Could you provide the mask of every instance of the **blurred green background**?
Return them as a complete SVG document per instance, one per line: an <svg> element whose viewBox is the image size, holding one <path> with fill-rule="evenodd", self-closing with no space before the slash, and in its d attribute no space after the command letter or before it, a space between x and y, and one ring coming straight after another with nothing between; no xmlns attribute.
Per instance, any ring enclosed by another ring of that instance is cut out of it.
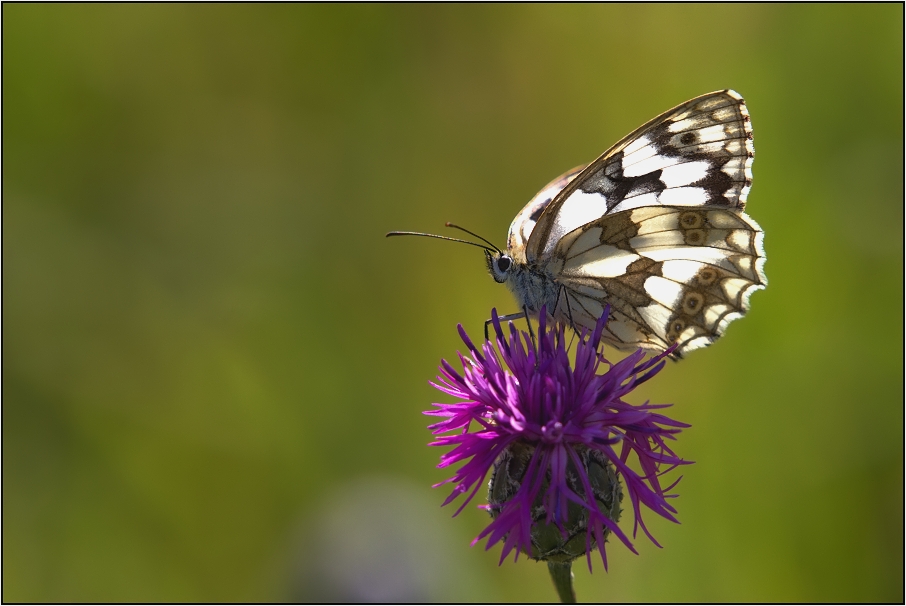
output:
<svg viewBox="0 0 906 606"><path fill-rule="evenodd" d="M646 517L664 550L638 537L639 556L612 542L609 571L577 565L577 592L585 601L903 601L903 5L419 5L3 5L3 597L5 601L554 600L545 566L527 560L496 566L500 550L468 545L489 519L472 506L456 519L432 484L446 477L420 411L444 397L427 386L441 357L456 359L458 321L477 337L492 306L515 312L509 293L487 277L480 251L429 241L384 239L391 228L443 232L443 221L456 221L502 244L511 218L542 185L568 168L589 161L634 127L690 97L729 86L744 95L753 118L757 154L748 211L766 230L768 288L719 344L667 369L635 397L675 403L672 415L691 424L676 449L696 464L683 471L678 525Z"/></svg>

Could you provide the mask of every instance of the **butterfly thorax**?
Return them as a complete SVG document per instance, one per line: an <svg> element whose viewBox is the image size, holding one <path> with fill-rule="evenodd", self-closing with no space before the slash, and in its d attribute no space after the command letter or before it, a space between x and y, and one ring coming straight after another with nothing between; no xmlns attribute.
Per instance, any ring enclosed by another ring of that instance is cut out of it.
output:
<svg viewBox="0 0 906 606"><path fill-rule="evenodd" d="M546 306L549 312L553 314L557 307L557 301L560 287L552 276L545 272L523 264L514 264L509 274L506 284L516 299L520 307L525 307L530 313L538 314L542 306Z"/></svg>
<svg viewBox="0 0 906 606"><path fill-rule="evenodd" d="M500 283L505 283L516 299L520 309L525 308L531 313L537 314L545 304L552 314L556 308L560 288L553 275L542 269L514 259L510 254L504 253L493 254L489 253L487 257L489 271L494 279Z"/></svg>

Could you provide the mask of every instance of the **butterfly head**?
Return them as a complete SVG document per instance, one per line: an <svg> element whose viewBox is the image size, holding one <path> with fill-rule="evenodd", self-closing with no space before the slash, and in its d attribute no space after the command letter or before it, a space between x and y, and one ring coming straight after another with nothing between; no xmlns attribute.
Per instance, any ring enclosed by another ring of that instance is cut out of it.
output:
<svg viewBox="0 0 906 606"><path fill-rule="evenodd" d="M486 250L485 254L489 272L497 283L503 283L507 281L510 272L514 264L512 257L508 254L502 251L492 251Z"/></svg>

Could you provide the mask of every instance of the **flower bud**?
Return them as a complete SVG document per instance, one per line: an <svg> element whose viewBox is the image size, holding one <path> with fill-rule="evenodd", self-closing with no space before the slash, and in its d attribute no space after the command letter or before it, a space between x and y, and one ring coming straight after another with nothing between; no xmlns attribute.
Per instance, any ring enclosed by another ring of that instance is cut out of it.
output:
<svg viewBox="0 0 906 606"><path fill-rule="evenodd" d="M547 523L547 510L543 501L550 485L549 469L532 507L531 553L526 555L536 560L559 562L570 562L586 553L587 536L593 549L597 547L593 533L587 533L589 510L578 503L567 501L567 512L559 528L555 519ZM574 448L584 468L581 473L570 458L567 464L567 487L581 497L586 498L585 487L579 474L588 478L598 508L605 516L615 522L619 520L621 512L622 489L613 466L606 456L599 451L578 445ZM488 510L495 520L505 503L515 496L521 485L536 449L533 445L517 442L510 446L495 462L493 474L489 483ZM611 531L605 527L603 531L605 538Z"/></svg>

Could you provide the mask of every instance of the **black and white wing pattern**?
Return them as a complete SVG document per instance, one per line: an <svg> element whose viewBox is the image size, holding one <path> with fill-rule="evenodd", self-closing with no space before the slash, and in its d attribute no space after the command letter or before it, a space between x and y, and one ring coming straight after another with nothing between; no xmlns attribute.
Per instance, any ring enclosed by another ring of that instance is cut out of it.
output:
<svg viewBox="0 0 906 606"><path fill-rule="evenodd" d="M556 273L562 289L555 316L579 326L592 327L607 303L611 305L611 320L607 323L608 341L619 346L664 349L678 341L677 355L708 345L721 335L731 321L740 317L748 310L750 293L765 287L763 233L756 223L740 211L711 207L665 207L640 207L607 215L570 233L559 241L548 270Z"/></svg>
<svg viewBox="0 0 906 606"><path fill-rule="evenodd" d="M732 90L725 90L706 94L686 102L658 116L622 139L589 165L565 186L540 216L527 244L526 255L529 262L540 261L552 252L557 241L571 231L607 214L647 206L713 206L742 210L752 182L751 166L754 151L750 118L742 97Z"/></svg>
<svg viewBox="0 0 906 606"><path fill-rule="evenodd" d="M518 215L511 228L507 251L533 275L548 277L558 286L554 317L578 327L592 328L606 304L611 304L612 314L605 337L616 346L664 349L677 341L677 356L715 341L730 322L747 312L751 293L766 286L762 229L742 211L751 185L754 150L750 118L742 97L730 89L702 95L660 115L627 136L582 170L575 169L551 183Z"/></svg>
<svg viewBox="0 0 906 606"><path fill-rule="evenodd" d="M513 220L508 234L507 245L507 250L516 263L526 263L526 245L539 218L545 209L567 185L581 173L587 166L587 164L574 168L553 180L538 192Z"/></svg>

